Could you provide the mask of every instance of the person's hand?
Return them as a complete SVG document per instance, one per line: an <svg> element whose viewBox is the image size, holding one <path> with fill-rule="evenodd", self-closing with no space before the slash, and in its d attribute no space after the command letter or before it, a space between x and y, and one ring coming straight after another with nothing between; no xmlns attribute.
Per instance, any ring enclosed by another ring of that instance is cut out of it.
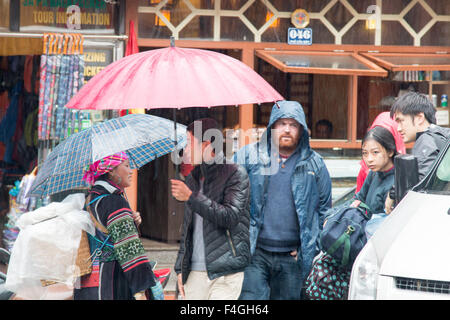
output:
<svg viewBox="0 0 450 320"><path fill-rule="evenodd" d="M351 207L357 208L360 204L362 202L359 200L355 200L355 202L354 200L350 206Z"/></svg>
<svg viewBox="0 0 450 320"><path fill-rule="evenodd" d="M388 194L385 201L385 212L386 214L390 214L392 211L394 207L394 200L389 197L389 194Z"/></svg>
<svg viewBox="0 0 450 320"><path fill-rule="evenodd" d="M186 185L183 181L175 179L171 179L171 187L172 195L175 199L179 201L183 201L183 202L188 200L192 193L192 192Z"/></svg>
<svg viewBox="0 0 450 320"><path fill-rule="evenodd" d="M294 256L294 258L296 261L298 257L298 253L297 250L294 250L290 252L290 254L293 258Z"/></svg>
<svg viewBox="0 0 450 320"><path fill-rule="evenodd" d="M136 211L132 213L132 216L134 221L136 225L137 226L138 226L142 223L142 219L140 213L137 211Z"/></svg>
<svg viewBox="0 0 450 320"><path fill-rule="evenodd" d="M184 286L182 282L182 274L180 274L182 273L178 274L177 278L178 286L179 293L180 293L183 299L185 299L185 295Z"/></svg>

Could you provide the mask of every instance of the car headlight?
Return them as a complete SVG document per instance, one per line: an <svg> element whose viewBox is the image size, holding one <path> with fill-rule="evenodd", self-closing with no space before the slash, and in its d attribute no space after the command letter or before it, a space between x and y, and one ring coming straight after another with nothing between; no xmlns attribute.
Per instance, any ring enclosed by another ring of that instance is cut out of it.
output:
<svg viewBox="0 0 450 320"><path fill-rule="evenodd" d="M349 291L349 300L372 300L376 299L377 287L377 280L379 269L377 256L374 248L370 240L361 251L354 263L351 275Z"/></svg>

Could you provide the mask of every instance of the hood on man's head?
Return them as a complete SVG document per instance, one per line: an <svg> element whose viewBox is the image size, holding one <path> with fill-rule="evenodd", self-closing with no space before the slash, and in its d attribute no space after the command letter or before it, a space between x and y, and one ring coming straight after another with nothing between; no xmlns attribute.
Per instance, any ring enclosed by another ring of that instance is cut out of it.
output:
<svg viewBox="0 0 450 320"><path fill-rule="evenodd" d="M269 123L267 128L270 129L275 122L280 119L285 118L291 118L296 120L299 124L303 126L305 132L308 129L304 112L302 107L300 103L296 101L289 101L283 100L275 103L272 109L270 118Z"/></svg>
<svg viewBox="0 0 450 320"><path fill-rule="evenodd" d="M299 102L293 101L289 101L283 100L275 103L272 109L270 119L266 130L262 138L263 139L268 142L271 141L271 129L273 124L278 120L284 118L288 118L296 120L303 128L303 132L299 142L297 148L303 150L301 153L301 158L305 158L309 156L310 150L308 128L303 108ZM270 144L266 146L270 148Z"/></svg>

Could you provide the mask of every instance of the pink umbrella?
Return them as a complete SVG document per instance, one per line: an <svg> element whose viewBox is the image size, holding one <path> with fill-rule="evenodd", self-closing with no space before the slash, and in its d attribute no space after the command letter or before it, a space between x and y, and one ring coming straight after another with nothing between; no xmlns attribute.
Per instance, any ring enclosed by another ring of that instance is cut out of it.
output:
<svg viewBox="0 0 450 320"><path fill-rule="evenodd" d="M174 125L176 134L176 108L193 107L205 107L273 102L284 99L274 88L252 69L240 61L223 54L206 50L175 47L173 37L171 37L171 47L132 54L121 59L111 64L89 80L67 104L66 108L108 110L112 109L159 108L174 108ZM176 178L179 174L179 169L176 165Z"/></svg>
<svg viewBox="0 0 450 320"><path fill-rule="evenodd" d="M66 108L108 110L106 109L159 108L205 107L282 101L283 97L252 69L240 61L226 55L211 51L199 49L182 48L171 46L171 47L138 53L125 57L111 64L91 79L82 88L67 104Z"/></svg>

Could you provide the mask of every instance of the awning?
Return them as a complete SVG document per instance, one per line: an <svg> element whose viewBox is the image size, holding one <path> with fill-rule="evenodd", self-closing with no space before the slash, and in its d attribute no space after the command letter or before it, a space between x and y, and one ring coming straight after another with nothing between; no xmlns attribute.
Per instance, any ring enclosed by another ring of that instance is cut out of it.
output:
<svg viewBox="0 0 450 320"><path fill-rule="evenodd" d="M370 59L380 65L394 72L401 71L450 71L450 54L444 53L419 54L407 53L359 53L362 55Z"/></svg>
<svg viewBox="0 0 450 320"><path fill-rule="evenodd" d="M310 51L286 51L264 50L256 50L256 55L282 71L288 73L302 73L323 74L346 75L371 76L385 77L388 75L387 71L380 67L376 64L358 54L351 52Z"/></svg>
<svg viewBox="0 0 450 320"><path fill-rule="evenodd" d="M4 38L0 36L0 56L28 55L41 55L42 53L43 42L42 39L32 38L16 38L8 37Z"/></svg>

